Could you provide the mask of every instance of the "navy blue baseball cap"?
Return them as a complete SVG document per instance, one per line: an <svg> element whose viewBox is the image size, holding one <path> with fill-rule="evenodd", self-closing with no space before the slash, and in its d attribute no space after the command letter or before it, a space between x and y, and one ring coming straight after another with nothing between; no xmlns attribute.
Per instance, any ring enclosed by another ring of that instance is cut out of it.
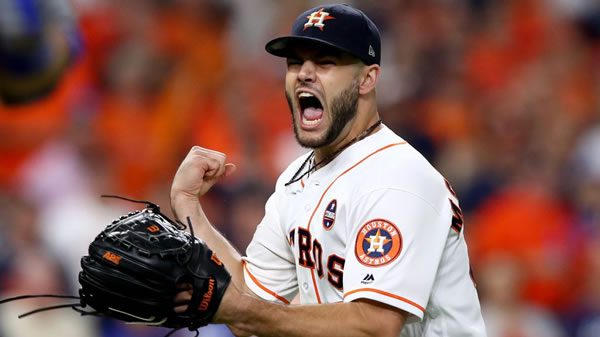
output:
<svg viewBox="0 0 600 337"><path fill-rule="evenodd" d="M282 57L287 57L291 55L291 47L301 43L311 43L318 46L331 47L357 57L367 65L380 64L381 45L380 34L375 24L361 11L346 4L329 4L315 7L306 11L298 16L293 24L290 35L276 38L266 44L265 49L271 54Z"/></svg>

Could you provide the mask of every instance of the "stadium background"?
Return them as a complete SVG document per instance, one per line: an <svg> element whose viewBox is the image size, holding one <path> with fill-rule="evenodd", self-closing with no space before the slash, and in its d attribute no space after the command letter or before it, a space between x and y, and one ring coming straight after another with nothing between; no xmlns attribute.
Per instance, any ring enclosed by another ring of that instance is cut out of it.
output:
<svg viewBox="0 0 600 337"><path fill-rule="evenodd" d="M365 10L379 26L383 37L383 73L378 89L382 119L424 154L454 184L464 212L472 262L490 337L600 337L600 2L593 0L391 0L369 1L347 1ZM284 62L265 53L263 46L270 37L287 32L289 23L303 10L319 3L314 1L236 0L71 0L83 43L83 50L50 96L25 105L0 107L0 297L30 293L74 293L77 289L78 260L94 235L114 217L138 205L98 198L100 194L115 194L159 202L168 213L168 187L177 166L191 146L196 144L225 152L238 167L235 176L213 188L205 204L210 217L241 251L247 246L279 170L303 150L295 144L283 91ZM0 306L0 337L71 336L112 337L163 336L166 330L133 327L94 318L83 318L68 309L15 320L17 314L50 302L34 300ZM204 328L200 336L231 336L223 325ZM183 331L178 336L194 335Z"/></svg>

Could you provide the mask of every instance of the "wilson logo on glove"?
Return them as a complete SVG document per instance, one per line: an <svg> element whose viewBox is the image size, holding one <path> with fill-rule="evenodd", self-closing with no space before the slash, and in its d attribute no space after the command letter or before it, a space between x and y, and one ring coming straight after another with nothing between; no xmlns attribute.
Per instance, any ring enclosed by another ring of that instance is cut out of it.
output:
<svg viewBox="0 0 600 337"><path fill-rule="evenodd" d="M198 309L202 311L205 311L209 309L209 305L211 300L213 296L213 292L215 281L212 279L209 280L208 288L207 292L204 294L201 302Z"/></svg>

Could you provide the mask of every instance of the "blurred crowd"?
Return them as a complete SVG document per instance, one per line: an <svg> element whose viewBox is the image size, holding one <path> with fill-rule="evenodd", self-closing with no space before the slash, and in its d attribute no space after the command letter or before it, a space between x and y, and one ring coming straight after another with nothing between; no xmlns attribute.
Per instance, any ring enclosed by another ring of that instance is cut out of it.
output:
<svg viewBox="0 0 600 337"><path fill-rule="evenodd" d="M320 2L300 0L73 0L69 2L82 47L50 94L24 104L0 104L0 298L14 295L48 293L76 294L79 259L96 233L117 216L141 206L99 196L106 193L154 201L169 215L169 185L178 165L193 144L224 152L239 168L234 175L213 188L204 204L210 219L243 252L262 216L264 204L282 167L305 150L296 145L283 88L285 62L264 52L264 43L274 36L286 33L296 15ZM382 120L419 150L441 171L458 193L465 216L465 229L489 337L600 337L600 0L358 0L349 2L364 10L379 25L382 35L382 76L378 90ZM37 299L0 305L0 337L71 336L114 337L163 336L166 330L125 326L113 321L82 317L68 309L49 311L17 321L18 313L58 303L54 300ZM203 329L201 336L231 336L226 327L212 326Z"/></svg>

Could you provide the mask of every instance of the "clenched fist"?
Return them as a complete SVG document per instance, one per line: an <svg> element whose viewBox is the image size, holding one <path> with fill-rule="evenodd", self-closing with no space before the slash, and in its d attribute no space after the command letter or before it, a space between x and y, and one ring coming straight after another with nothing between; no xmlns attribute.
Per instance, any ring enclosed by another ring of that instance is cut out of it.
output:
<svg viewBox="0 0 600 337"><path fill-rule="evenodd" d="M204 148L197 146L193 146L178 168L171 187L171 199L181 196L192 198L198 198L203 195L218 181L223 177L227 176L234 172L237 167L231 163L226 163L226 155L220 152Z"/></svg>

